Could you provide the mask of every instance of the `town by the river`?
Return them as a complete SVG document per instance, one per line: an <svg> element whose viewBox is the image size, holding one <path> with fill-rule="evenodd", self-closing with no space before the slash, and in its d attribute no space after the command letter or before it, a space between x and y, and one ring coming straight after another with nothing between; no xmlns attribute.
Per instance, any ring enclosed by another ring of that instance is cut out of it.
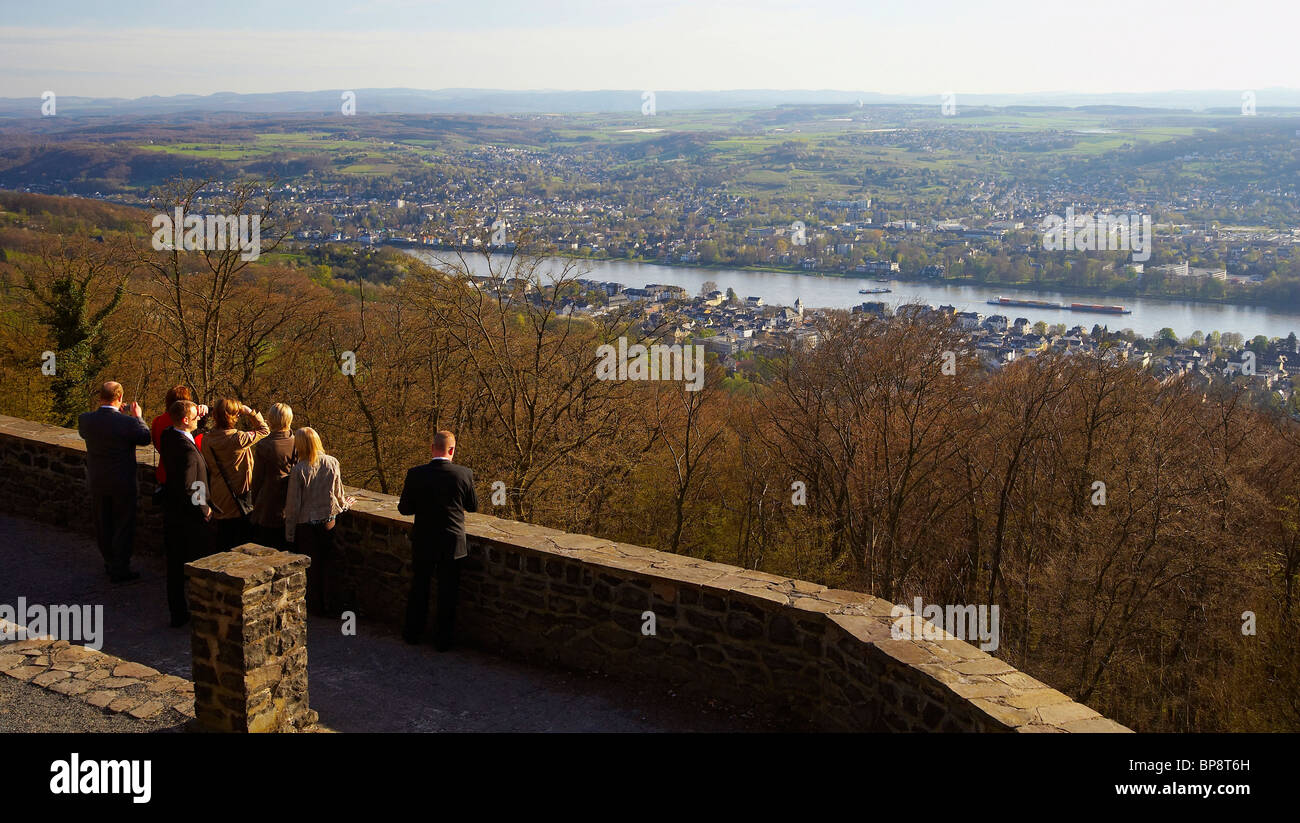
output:
<svg viewBox="0 0 1300 823"><path fill-rule="evenodd" d="M1090 328L1096 323L1114 330L1130 329L1148 338L1167 326L1183 338L1197 331L1238 332L1248 340L1257 335L1284 337L1294 331L1300 333L1300 313L1262 307L1135 297L1101 297L1097 295L1047 290L1006 289L995 286L951 285L934 282L895 279L885 283L871 277L820 276L816 274L661 265L620 260L576 259L578 276L601 281L611 281L638 288L652 283L680 286L695 295L706 282L714 282L719 290L733 289L739 297L760 296L767 305L793 305L799 298L807 308L849 308L867 301L884 302L893 307L907 303L954 306L956 310L1024 317L1030 321ZM1121 304L1132 313L1120 315L1023 307L995 307L988 302L1001 296L1061 303ZM456 263L462 259L476 276L489 273L487 261L482 253L457 254L443 251L414 250L409 253L430 262ZM889 293L862 295L860 289L889 288ZM493 266L505 263L498 256Z"/></svg>

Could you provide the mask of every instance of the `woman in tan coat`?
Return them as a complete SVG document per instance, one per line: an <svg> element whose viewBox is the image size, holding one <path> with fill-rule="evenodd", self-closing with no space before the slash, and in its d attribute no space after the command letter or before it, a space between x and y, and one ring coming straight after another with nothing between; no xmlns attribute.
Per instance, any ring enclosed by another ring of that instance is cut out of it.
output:
<svg viewBox="0 0 1300 823"><path fill-rule="evenodd" d="M220 398L213 405L214 428L203 439L201 454L207 462L210 502L217 514L213 515L217 528L217 551L225 551L248 541L250 537L248 514L252 509L249 494L253 471L253 445L269 434L269 427L260 414L234 398ZM247 430L241 430L236 426L242 418L247 425Z"/></svg>

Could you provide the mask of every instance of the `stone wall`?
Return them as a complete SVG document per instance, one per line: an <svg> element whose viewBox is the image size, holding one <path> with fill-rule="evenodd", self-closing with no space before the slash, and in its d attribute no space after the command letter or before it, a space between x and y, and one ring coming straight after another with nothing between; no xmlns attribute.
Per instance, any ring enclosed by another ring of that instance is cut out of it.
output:
<svg viewBox="0 0 1300 823"><path fill-rule="evenodd" d="M890 604L868 595L483 515L468 515L469 557L464 561L457 631L464 642L503 655L660 683L823 730L1088 732L1128 730L973 646L939 632L940 640L891 638ZM409 519L397 514L395 498L355 488L356 508L340 519L328 589L333 610L355 609L361 622L400 628L410 578ZM84 497L84 451L76 432L0 416L0 507L12 513L89 530ZM144 499L137 551L160 551L156 514ZM140 449L143 498L152 484L153 449ZM644 633L652 614L655 633Z"/></svg>

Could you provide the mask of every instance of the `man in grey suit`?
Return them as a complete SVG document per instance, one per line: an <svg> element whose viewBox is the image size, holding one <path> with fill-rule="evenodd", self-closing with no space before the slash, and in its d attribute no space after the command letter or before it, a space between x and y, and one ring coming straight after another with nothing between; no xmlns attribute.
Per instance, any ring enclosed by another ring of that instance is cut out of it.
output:
<svg viewBox="0 0 1300 823"><path fill-rule="evenodd" d="M138 578L139 574L130 569L136 519L138 491L136 447L151 444L150 430L142 419L142 410L136 401L123 409L121 384L111 381L103 384L98 392L99 406L97 410L80 414L77 430L86 442L87 460L87 484L98 545L105 562L105 568L112 582L124 582Z"/></svg>

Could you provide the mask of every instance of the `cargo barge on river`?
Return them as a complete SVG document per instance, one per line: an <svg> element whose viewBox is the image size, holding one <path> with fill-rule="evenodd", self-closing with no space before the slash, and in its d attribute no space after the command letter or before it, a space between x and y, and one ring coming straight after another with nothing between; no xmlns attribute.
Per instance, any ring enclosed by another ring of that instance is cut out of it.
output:
<svg viewBox="0 0 1300 823"><path fill-rule="evenodd" d="M1109 305L1078 303L1072 303L1067 305L1053 301L1000 297L987 302L991 305L1006 307L1024 307L1028 308L1062 310L1116 314L1131 314L1132 312L1121 305Z"/></svg>

